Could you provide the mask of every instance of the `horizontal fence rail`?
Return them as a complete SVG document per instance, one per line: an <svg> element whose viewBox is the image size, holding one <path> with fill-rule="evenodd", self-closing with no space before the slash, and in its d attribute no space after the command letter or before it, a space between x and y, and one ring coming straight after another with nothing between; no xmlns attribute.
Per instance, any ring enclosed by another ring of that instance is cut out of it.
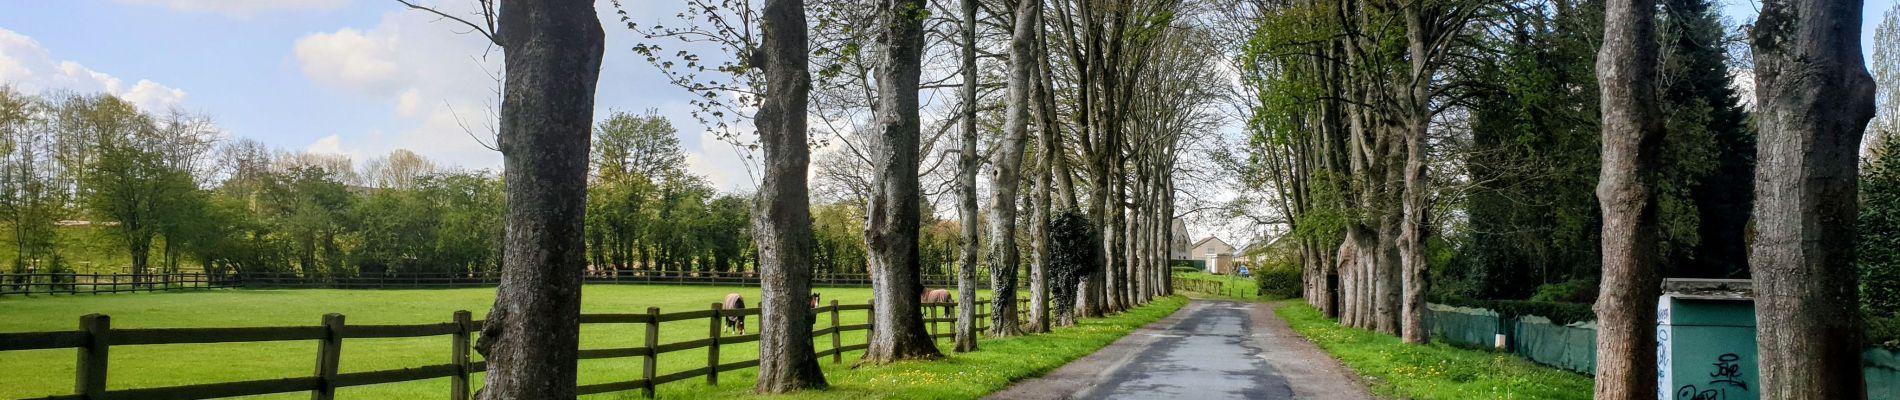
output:
<svg viewBox="0 0 1900 400"><path fill-rule="evenodd" d="M108 274L47 273L0 273L0 296L47 294L88 294L231 288L394 289L423 288L491 287L499 284L500 272L489 271L472 273L406 273L360 274L344 276L310 276L291 272L200 273ZM689 285L756 285L760 283L757 273L748 271L597 270L588 272L583 281L589 284L666 284ZM869 287L870 275L862 273L815 273L812 282L813 287ZM925 275L922 280L927 287L956 287L955 277L948 275ZM978 288L987 288L988 280L978 280Z"/></svg>
<svg viewBox="0 0 1900 400"><path fill-rule="evenodd" d="M308 392L317 400L333 399L338 388L445 378L451 379L450 399L467 400L473 392L469 375L486 370L484 362L470 359L472 337L479 335L484 321L473 319L469 311L456 311L448 322L407 325L348 325L343 314L326 314L318 325L278 327L114 329L108 315L91 314L81 317L77 331L0 333L0 351L78 349L74 394L45 397L45 399L196 399ZM724 336L721 328L725 317L759 316L759 308L723 309L715 302L708 310L662 313L659 308L647 308L644 313L614 314L583 314L581 324L644 324L645 337L643 346L580 350L579 360L643 357L640 378L578 386L581 395L637 390L650 399L657 385L701 377L709 384L717 384L719 373L758 366L759 360L721 360L719 346L758 342L759 334ZM315 341L319 347L311 376L145 388L107 390L110 351L131 346L154 345L274 342L278 341ZM443 364L375 371L338 373L344 340L353 339L436 337L447 336L451 362ZM868 348L868 343L844 344L843 333L870 330L872 324L841 325L841 312L854 311L872 312L871 303L842 305L834 299L829 305L813 308L814 314L831 322L823 328L812 325L814 343L829 341L830 347L815 353L841 364L844 353ZM707 360L703 368L657 375L657 360L661 355L704 349ZM668 343L660 342L660 326L664 323L708 323L708 338ZM924 303L921 307L933 338L951 338L955 332L938 331L938 323L956 323L953 303ZM976 300L974 325L979 332L986 329L989 301ZM1020 299L1017 316L1025 317L1027 299Z"/></svg>
<svg viewBox="0 0 1900 400"><path fill-rule="evenodd" d="M104 293L135 292L147 292L238 287L240 283L236 276L199 273L106 274L52 273L0 273L0 296L11 295Z"/></svg>
<svg viewBox="0 0 1900 400"><path fill-rule="evenodd" d="M1178 291L1188 291L1212 294L1227 294L1227 289L1224 282L1215 280L1207 280L1190 278L1176 277L1172 280L1172 288Z"/></svg>

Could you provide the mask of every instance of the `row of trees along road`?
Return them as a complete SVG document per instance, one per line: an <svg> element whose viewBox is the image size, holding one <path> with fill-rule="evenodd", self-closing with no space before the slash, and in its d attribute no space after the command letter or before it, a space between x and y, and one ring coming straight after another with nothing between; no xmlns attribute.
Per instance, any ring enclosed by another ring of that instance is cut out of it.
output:
<svg viewBox="0 0 1900 400"><path fill-rule="evenodd" d="M1597 399L1648 398L1656 393L1653 323L1661 276L1756 279L1763 396L1767 398L1864 398L1858 359L1863 344L1859 292L1891 298L1879 284L1859 284L1855 252L1856 210L1891 188L1876 186L1857 202L1856 180L1862 133L1873 113L1875 87L1860 56L1860 2L1767 1L1753 25L1726 27L1711 2L1700 0L1517 1L1509 0L1435 0L1395 1L1251 1L1221 13L1241 83L1234 100L1249 118L1249 156L1234 167L1260 186L1298 244L1308 301L1347 325L1374 329L1420 344L1429 339L1422 308L1428 298L1594 302L1599 321ZM1891 215L1860 213L1869 241L1891 242ZM1859 261L1872 272L1891 271L1892 257L1879 250ZM1876 71L1896 71L1893 54L1895 45L1876 45ZM1738 86L1752 91L1752 108L1745 106ZM1891 272L1865 279L1891 283ZM1893 205L1868 203L1869 210L1887 210Z"/></svg>
<svg viewBox="0 0 1900 400"><path fill-rule="evenodd" d="M341 155L277 152L253 140L224 138L208 117L175 111L157 115L139 110L119 98L61 93L30 95L0 86L0 139L6 149L0 160L0 211L12 231L10 271L67 272L91 263L98 269L83 272L119 272L122 265L135 274L197 267L209 272L286 272L315 278L394 271L421 272L484 271L494 267L501 205L499 180L482 172L439 170L432 161L401 149L356 169Z"/></svg>
<svg viewBox="0 0 1900 400"><path fill-rule="evenodd" d="M1007 308L995 312L992 335L1013 335L1073 323L1076 315L1095 316L1132 307L1167 292L1165 266L1176 159L1185 137L1200 134L1216 123L1209 106L1220 81L1203 55L1214 46L1206 29L1177 19L1191 3L1175 1L1057 2L931 2L914 0L773 2L758 10L736 1L692 1L678 21L649 24L621 9L622 20L646 40L633 48L684 89L701 95L696 115L722 137L749 146L740 133L725 129L749 118L758 124L766 184L785 198L804 198L805 127L829 150L816 158L818 197L863 211L864 239L876 294L874 324L879 325L863 363L938 357L940 352L924 333L916 302L921 292L919 259L936 246L918 244L924 206L952 197L961 221L955 257L967 321L980 264L988 263L995 304L1013 305L1021 284L1017 266L1026 261L1031 321L1019 321ZM782 373L774 368L814 368L768 360L760 391L823 386L813 374ZM810 74L780 77L773 61L808 48ZM772 44L778 28L795 30L807 48L786 50ZM976 351L974 323L957 328L956 350ZM768 285L767 303L804 293L793 281L781 291ZM932 105L924 93L953 90L957 102ZM1085 215L1093 223L1062 225L1073 229L1051 230L1051 221ZM987 217L978 177L989 166ZM792 91L800 104L778 102L781 89ZM798 254L781 254L790 266L802 267ZM768 30L749 29L741 21L760 21ZM773 10L800 9L781 21ZM1072 306L1050 308L1051 298ZM810 126L792 120L818 117ZM775 349L799 354L807 349Z"/></svg>
<svg viewBox="0 0 1900 400"><path fill-rule="evenodd" d="M844 248L824 244L843 235L814 235L810 187L826 187L831 203L818 208L820 216L862 212L864 252L875 290L874 331L862 363L937 358L941 354L924 330L919 311L923 262L945 240L924 233L925 205L954 189L960 208L959 300L968 322L979 259L987 257L996 304L1014 306L1020 258L1027 258L1032 320L1025 324L1006 308L994 313L997 336L1039 331L1135 306L1168 292L1166 260L1174 212L1176 162L1187 137L1209 131L1218 120L1210 105L1221 81L1204 55L1215 45L1208 30L1179 17L1193 11L1185 1L963 1L961 13L947 12L948 3L917 0L764 0L762 8L744 0L690 0L676 22L648 25L615 4L622 23L645 39L632 49L696 97L694 116L723 139L760 152L757 162L762 181L750 207L750 236L763 287L760 373L755 391L774 393L826 386L802 323L815 259L853 260ZM502 242L503 280L478 348L490 362L483 398L572 398L581 264L623 265L637 258L667 264L669 239L643 239L642 227L664 223L642 219L652 205L633 200L653 191L681 197L701 196L690 177L649 168L670 163L670 154L640 151L638 145L667 139L639 137L615 144L618 119L602 124L592 150L594 190L587 192L587 127L602 48L596 13L587 1L477 2L482 18L465 18L399 0L494 42L507 56L498 142L505 161L507 228ZM934 109L920 100L952 78L961 80L961 101ZM982 237L977 174L991 165L989 237ZM842 148L821 155L816 182L809 182L813 131L823 133L818 142ZM957 350L976 351L973 323L958 326ZM961 65L925 61L927 54L960 50ZM728 264L732 246L710 244L714 267ZM946 145L951 127L963 127L956 149ZM1024 201L1029 202L1028 229L1017 229ZM999 84L985 84L988 71L1007 71ZM708 208L731 209L715 199Z"/></svg>
<svg viewBox="0 0 1900 400"><path fill-rule="evenodd" d="M504 204L502 177L443 165L402 149L357 165L344 155L280 152L253 140L225 138L209 117L178 112L153 115L114 97L54 93L35 96L0 87L0 139L8 149L0 160L0 215L11 229L9 271L67 272L84 268L78 263L99 260L88 273L116 272L122 264L134 273L199 269L212 273L277 272L314 280L393 273L484 273L498 268ZM586 230L588 264L596 270L737 271L751 266L750 197L716 192L706 180L681 168L684 156L671 123L659 116L614 112L593 127ZM818 265L819 272L863 273L861 242L853 248L831 243L838 256ZM837 237L851 230L824 226L818 230Z"/></svg>

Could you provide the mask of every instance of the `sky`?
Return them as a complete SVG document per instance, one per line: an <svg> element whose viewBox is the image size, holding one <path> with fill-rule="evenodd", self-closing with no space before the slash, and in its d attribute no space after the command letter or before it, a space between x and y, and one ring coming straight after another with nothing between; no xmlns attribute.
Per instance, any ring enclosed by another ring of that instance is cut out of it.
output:
<svg viewBox="0 0 1900 400"><path fill-rule="evenodd" d="M442 163L474 169L499 170L501 154L487 149L496 84L492 76L500 73L501 52L487 48L485 39L450 21L408 9L392 0L0 0L0 82L30 93L52 90L113 93L155 113L177 108L210 116L229 135L255 139L279 149L345 154L361 163L396 149L409 149ZM629 50L637 37L620 23L610 1L599 1L607 42L596 102L596 118L605 118L611 109L639 113L653 108L676 123L690 168L724 190L753 190L746 166L733 146L708 134L690 115L689 93L669 84L657 69ZM682 4L672 0L624 0L625 8L636 23L672 21ZM421 1L462 16L473 1Z"/></svg>
<svg viewBox="0 0 1900 400"><path fill-rule="evenodd" d="M153 113L179 109L211 116L228 135L255 139L284 150L344 154L362 163L396 149L409 149L442 163L473 169L499 170L501 155L485 147L501 54L485 45L486 40L456 23L404 7L392 0L0 0L0 83L31 93L49 90L114 93ZM605 118L612 109L638 113L654 109L677 125L690 170L706 177L720 190L750 192L755 188L754 175L735 146L718 139L691 117L691 94L668 83L664 75L630 50L638 38L621 23L610 0L597 0L607 40L596 100L596 118ZM675 23L682 0L621 0L628 17L638 23ZM1874 0L1864 3L1862 46L1870 49L1873 28L1897 0ZM1754 0L1726 0L1721 9L1733 25L1752 22L1760 5ZM420 0L458 15L469 15L472 0Z"/></svg>

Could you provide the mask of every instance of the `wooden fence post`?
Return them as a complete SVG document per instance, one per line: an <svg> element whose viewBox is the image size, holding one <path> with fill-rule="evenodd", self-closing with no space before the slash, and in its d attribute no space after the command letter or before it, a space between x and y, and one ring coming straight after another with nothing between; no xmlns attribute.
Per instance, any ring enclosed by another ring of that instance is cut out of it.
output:
<svg viewBox="0 0 1900 400"><path fill-rule="evenodd" d="M75 394L87 399L105 399L109 357L110 335L110 320L107 315L97 314L90 314L80 317L80 328L86 335L85 345L78 348L75 381Z"/></svg>
<svg viewBox="0 0 1900 400"><path fill-rule="evenodd" d="M331 400L335 399L336 380L338 373L342 340L341 331L344 325L344 315L332 313L323 316L322 323L324 331L324 336L319 342L319 349L317 355L316 374L318 378L318 386L312 391L312 400Z"/></svg>
<svg viewBox="0 0 1900 400"><path fill-rule="evenodd" d="M722 333L721 324L721 313L722 303L711 303L711 307L713 313L710 319L710 326L709 337L712 341L708 347L708 364L707 385L716 385L718 373L720 344L720 338Z"/></svg>
<svg viewBox="0 0 1900 400"><path fill-rule="evenodd" d="M971 323L976 326L976 330L980 332L987 330L986 322L987 320L989 307L987 302L980 300L974 303L976 309L973 315L976 320Z"/></svg>
<svg viewBox="0 0 1900 400"><path fill-rule="evenodd" d="M659 318L660 310L656 307L647 308L649 318L647 322L646 330L645 345L648 351L643 367L643 377L645 382L641 390L645 398L655 398L655 385L653 381L656 375L657 363L657 354L653 351L657 348L658 342L657 337L659 333Z"/></svg>
<svg viewBox="0 0 1900 400"><path fill-rule="evenodd" d="M841 332L839 328L840 320L839 301L834 299L831 303L830 319L833 330L831 336L834 353L833 358L834 364L841 363L842 359L842 349Z"/></svg>
<svg viewBox="0 0 1900 400"><path fill-rule="evenodd" d="M451 362L456 368L456 373L451 378L451 400L468 400L470 396L470 388L469 384L470 366L469 354L471 314L468 310L456 311L453 315L453 322L457 325L452 338Z"/></svg>

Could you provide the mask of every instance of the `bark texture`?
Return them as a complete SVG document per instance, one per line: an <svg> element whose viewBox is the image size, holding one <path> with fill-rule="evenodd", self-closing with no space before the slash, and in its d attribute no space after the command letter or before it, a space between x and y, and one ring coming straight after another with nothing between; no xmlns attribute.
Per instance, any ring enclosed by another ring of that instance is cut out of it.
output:
<svg viewBox="0 0 1900 400"><path fill-rule="evenodd" d="M811 267L811 231L808 182L809 152L807 126L808 94L811 88L804 0L769 0L762 11L763 37L760 60L767 82L760 109L755 118L763 155L763 178L752 215L761 286L758 378L753 391L760 393L781 393L828 386L816 358L809 322Z"/></svg>
<svg viewBox="0 0 1900 400"><path fill-rule="evenodd" d="M878 21L886 28L877 40L882 50L877 82L879 94L875 117L878 136L872 145L874 181L865 234L873 278L873 328L867 349L859 363L879 364L902 360L936 358L942 355L926 332L919 306L923 289L918 254L918 236L921 209L918 178L920 145L918 95L923 47L922 19L927 11L922 0L884 0L879 3Z"/></svg>
<svg viewBox="0 0 1900 400"><path fill-rule="evenodd" d="M500 5L497 38L505 52L505 82L498 144L504 157L507 206L502 278L477 347L488 366L480 399L573 399L576 395L581 276L585 263L583 226L594 97L603 53L604 37L592 0L552 0L535 2L505 2Z"/></svg>
<svg viewBox="0 0 1900 400"><path fill-rule="evenodd" d="M1858 174L1857 155L1865 126L1872 116L1875 86L1863 63L1860 41L1862 1L1766 0L1751 38L1755 57L1757 120L1760 126L1754 210L1755 234L1749 259L1756 292L1761 397L1765 399L1863 399L1867 397L1861 366L1862 334L1855 256Z"/></svg>
<svg viewBox="0 0 1900 400"><path fill-rule="evenodd" d="M983 160L977 153L976 109L978 105L976 85L979 74L976 68L975 34L978 24L976 17L976 0L962 0L963 19L962 32L963 68L962 98L964 115L958 178L959 192L959 214L961 218L961 246L957 274L958 297L957 318L953 340L955 352L976 351L975 294L976 265L979 257L979 242L977 176Z"/></svg>
<svg viewBox="0 0 1900 400"><path fill-rule="evenodd" d="M992 293L991 336L1014 336L1022 333L1017 317L1016 290L1020 254L1017 240L1018 192L1021 182L1021 168L1028 137L1029 112L1036 59L1034 42L1040 23L1036 18L1042 2L1034 0L1022 0L1017 3L1010 46L1010 57L1003 137L995 153L992 202L989 219L990 233L990 274Z"/></svg>
<svg viewBox="0 0 1900 400"><path fill-rule="evenodd" d="M1596 400L1654 398L1658 394L1654 327L1661 275L1657 243L1659 235L1658 212L1653 196L1663 131L1654 85L1657 74L1657 44L1654 27L1656 6L1653 0L1610 0L1606 5L1604 40L1596 60L1602 107L1602 162L1597 194L1603 216L1602 240L1603 272L1599 298L1594 308L1599 320L1595 396Z"/></svg>

